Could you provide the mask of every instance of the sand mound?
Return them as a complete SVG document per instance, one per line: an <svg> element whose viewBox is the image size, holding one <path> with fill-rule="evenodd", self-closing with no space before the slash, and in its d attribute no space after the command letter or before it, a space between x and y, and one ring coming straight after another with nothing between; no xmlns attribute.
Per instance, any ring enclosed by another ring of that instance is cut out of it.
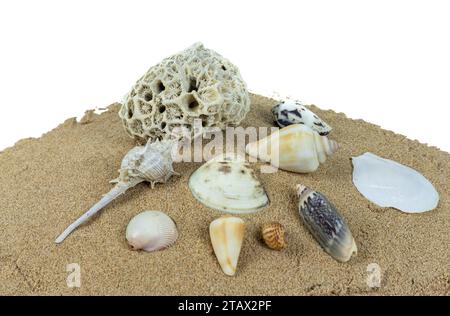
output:
<svg viewBox="0 0 450 316"><path fill-rule="evenodd" d="M209 223L221 214L199 204L191 195L187 185L189 175L202 164L198 163L175 164L175 170L183 175L153 189L145 184L137 186L76 231L60 246L52 242L66 227L112 187L107 181L115 178L122 158L134 144L124 131L117 113L117 104L101 115L92 115L81 124L72 118L39 139L25 139L0 154L0 190L0 294L141 295L289 295L318 294L450 294L450 263L449 259L450 229L450 155L362 121L351 120L340 114L313 108L316 113L333 127L331 138L339 142L343 147L313 174L301 175L280 171L276 173L259 175L270 197L271 205L259 214L242 216L248 225L236 277L230 278L223 274L214 255L208 234ZM439 207L431 212L413 215L376 207L359 194L351 180L352 168L350 158L368 151L419 170L435 185L441 196ZM345 264L337 263L322 250L303 226L297 214L297 203L293 188L296 183L302 183L327 195L347 219L359 248L358 256ZM180 238L174 246L164 251L153 253L131 252L125 240L125 228L131 218L144 209L163 210L178 223ZM259 236L260 225L274 219L286 226L288 246L283 252L273 251L265 247ZM251 110L243 126L272 126L271 106L276 102L253 94ZM367 284L367 265L377 263L382 269L381 289L370 289ZM81 268L81 288L68 288L66 266L76 262Z"/></svg>

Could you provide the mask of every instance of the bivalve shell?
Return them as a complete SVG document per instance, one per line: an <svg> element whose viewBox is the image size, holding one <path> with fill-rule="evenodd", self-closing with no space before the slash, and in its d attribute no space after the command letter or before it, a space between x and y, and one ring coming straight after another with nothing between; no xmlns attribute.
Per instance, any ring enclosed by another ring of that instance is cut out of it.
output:
<svg viewBox="0 0 450 316"><path fill-rule="evenodd" d="M256 176L254 172L245 161L244 158L231 153L218 156L207 162L191 175L189 182L189 187L194 197L203 204L208 207L225 212L237 214L250 213L256 212L261 210L269 204L269 199L262 185Z"/></svg>
<svg viewBox="0 0 450 316"><path fill-rule="evenodd" d="M133 218L129 223L126 230L126 238L133 250L143 250L150 252L164 249L169 247L174 244L178 237L178 231L175 223L169 216L159 211L144 211Z"/></svg>

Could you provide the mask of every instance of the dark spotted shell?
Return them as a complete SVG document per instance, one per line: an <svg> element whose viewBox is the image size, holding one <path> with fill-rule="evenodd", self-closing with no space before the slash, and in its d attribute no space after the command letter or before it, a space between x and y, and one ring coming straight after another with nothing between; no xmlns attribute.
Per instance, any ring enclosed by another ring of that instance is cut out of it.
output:
<svg viewBox="0 0 450 316"><path fill-rule="evenodd" d="M338 261L345 262L349 260L353 254L357 252L357 248L351 232L344 218L339 213L335 207L324 195L303 186L298 186L299 208L299 214L305 225L313 236L326 252Z"/></svg>

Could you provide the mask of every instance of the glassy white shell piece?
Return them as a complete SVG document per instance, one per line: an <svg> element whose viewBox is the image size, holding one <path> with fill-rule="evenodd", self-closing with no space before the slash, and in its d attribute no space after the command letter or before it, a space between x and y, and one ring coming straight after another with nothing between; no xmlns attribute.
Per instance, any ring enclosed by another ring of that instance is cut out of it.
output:
<svg viewBox="0 0 450 316"><path fill-rule="evenodd" d="M144 211L133 218L129 223L126 230L126 238L133 250L144 250L148 252L160 250L167 248L173 244L178 239L178 231L174 222L169 216L162 212L158 211Z"/></svg>
<svg viewBox="0 0 450 316"><path fill-rule="evenodd" d="M368 152L360 156L352 158L353 168L353 182L360 193L372 202L381 207L392 207L407 213L419 213L432 210L437 207L439 200L439 194L431 183L421 174L413 169L391 160L385 159Z"/></svg>
<svg viewBox="0 0 450 316"><path fill-rule="evenodd" d="M243 157L232 154L224 154L216 157L207 162L191 175L189 182L189 188L196 199L208 207L225 212L238 214L258 212L270 203L265 191L262 185L256 177L254 172L245 161Z"/></svg>

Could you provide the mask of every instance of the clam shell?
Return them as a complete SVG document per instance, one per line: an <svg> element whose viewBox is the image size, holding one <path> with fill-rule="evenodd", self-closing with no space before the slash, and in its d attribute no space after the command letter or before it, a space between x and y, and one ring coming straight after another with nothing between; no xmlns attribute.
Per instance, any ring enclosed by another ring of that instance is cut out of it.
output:
<svg viewBox="0 0 450 316"><path fill-rule="evenodd" d="M285 231L284 227L280 223L272 222L271 223L267 223L263 225L261 230L263 238L266 244L270 249L277 250L281 250L285 248L286 246L285 235Z"/></svg>
<svg viewBox="0 0 450 316"><path fill-rule="evenodd" d="M178 237L178 231L174 222L169 216L159 211L144 211L133 218L129 223L126 230L126 238L133 250L144 250L148 252L160 250L167 248L173 244L174 244Z"/></svg>
<svg viewBox="0 0 450 316"><path fill-rule="evenodd" d="M231 154L224 154L216 157L206 163L193 173L189 180L189 187L194 197L203 204L210 208L229 213L239 214L256 212L261 210L269 204L269 200L263 186L257 178L253 170L247 164L242 157Z"/></svg>
<svg viewBox="0 0 450 316"><path fill-rule="evenodd" d="M326 157L332 155L339 147L335 141L329 139L325 136L321 136L310 128L305 125L297 124L293 124L273 133L267 137L255 142L251 143L246 146L246 152L251 156L262 160L271 163L274 167L293 172L302 173L307 173L316 171L321 163L326 162Z"/></svg>
<svg viewBox="0 0 450 316"><path fill-rule="evenodd" d="M391 160L385 159L370 153L366 153L360 156L352 158L353 168L353 182L360 193L372 202L381 207L392 207L407 213L417 213L429 211L434 209L438 206L439 200L439 194L431 183L421 174L415 170Z"/></svg>
<svg viewBox="0 0 450 316"><path fill-rule="evenodd" d="M353 255L357 253L357 246L350 230L345 220L339 213L335 207L325 196L302 185L297 185L297 195L299 199L299 214L307 228L324 250L335 259L341 262L347 262Z"/></svg>
<svg viewBox="0 0 450 316"><path fill-rule="evenodd" d="M224 273L229 276L234 276L235 274L245 232L245 224L243 220L239 218L230 216L224 216L213 221L210 225L210 237L214 252Z"/></svg>
<svg viewBox="0 0 450 316"><path fill-rule="evenodd" d="M281 128L294 124L303 124L309 127L318 133L322 136L326 136L331 132L332 128L318 116L310 110L304 106L298 101L294 102L290 101L286 101L279 104L272 108L272 112L274 116L275 121Z"/></svg>

